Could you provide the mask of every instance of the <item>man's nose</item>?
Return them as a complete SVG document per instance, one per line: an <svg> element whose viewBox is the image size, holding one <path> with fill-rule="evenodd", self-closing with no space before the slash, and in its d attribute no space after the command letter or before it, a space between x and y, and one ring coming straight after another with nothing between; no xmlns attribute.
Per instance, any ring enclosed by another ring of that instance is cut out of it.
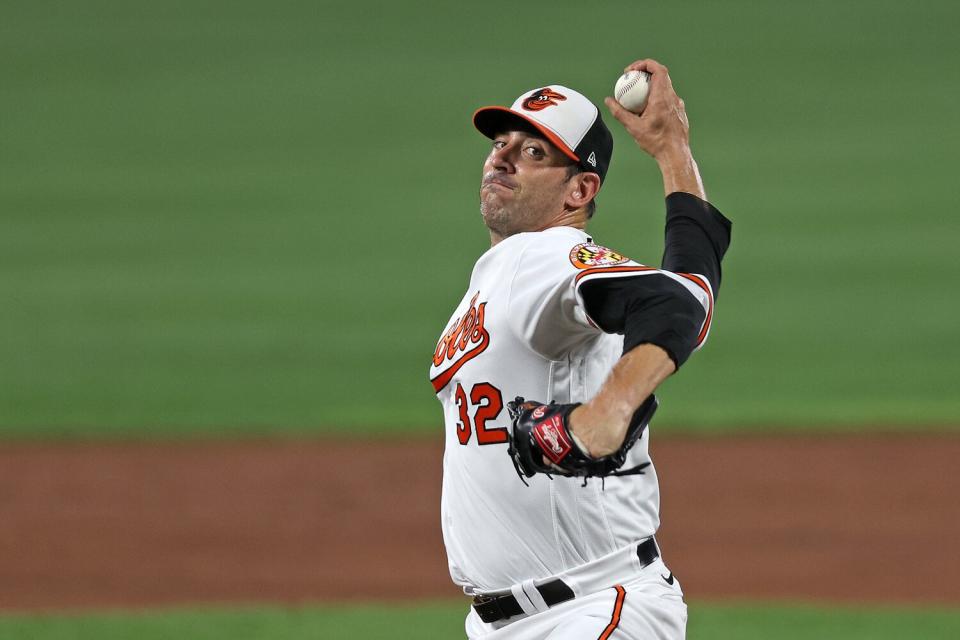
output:
<svg viewBox="0 0 960 640"><path fill-rule="evenodd" d="M509 172L513 172L514 168L515 154L516 146L508 143L499 148L494 148L490 155L490 163L494 168Z"/></svg>

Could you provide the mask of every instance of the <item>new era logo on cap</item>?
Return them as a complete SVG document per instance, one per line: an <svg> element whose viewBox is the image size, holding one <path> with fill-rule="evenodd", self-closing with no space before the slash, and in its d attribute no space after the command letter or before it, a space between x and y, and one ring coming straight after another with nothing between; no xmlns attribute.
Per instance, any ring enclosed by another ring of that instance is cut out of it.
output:
<svg viewBox="0 0 960 640"><path fill-rule="evenodd" d="M613 142L612 135L603 122L598 108L588 99L578 92L560 85L547 85L527 92L516 99L510 108L495 106L480 108L474 114L473 121L477 129L490 138L510 129L511 120L519 119L533 126L566 155L578 163L584 170L597 173L603 181L612 156Z"/></svg>

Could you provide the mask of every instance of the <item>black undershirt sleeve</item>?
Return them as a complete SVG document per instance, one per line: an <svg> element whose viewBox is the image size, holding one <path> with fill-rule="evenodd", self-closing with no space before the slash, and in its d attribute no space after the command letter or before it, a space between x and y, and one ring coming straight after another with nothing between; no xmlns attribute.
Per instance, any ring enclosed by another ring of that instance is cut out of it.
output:
<svg viewBox="0 0 960 640"><path fill-rule="evenodd" d="M644 343L656 344L665 350L678 368L688 359L696 345L698 333L705 317L705 311L696 298L680 284L662 274L651 273L647 275L625 278L596 279L581 285L581 293L589 315L604 332L624 334L623 354Z"/></svg>
<svg viewBox="0 0 960 640"><path fill-rule="evenodd" d="M687 360L695 347L706 312L696 298L679 283L662 274L647 274L631 277L595 279L582 284L581 291L588 315L604 332L624 334L623 354L643 343L656 344L665 350L678 368ZM697 273L706 277L712 286L715 299L719 290L721 275L720 263L730 243L731 222L709 203L688 193L676 192L666 198L667 212L665 230L665 249L662 264L664 270L682 273Z"/></svg>
<svg viewBox="0 0 960 640"><path fill-rule="evenodd" d="M713 290L714 300L718 297L721 280L721 261L730 244L732 223L708 202L686 192L675 192L666 197L665 241L661 269L677 273L698 273L707 277Z"/></svg>

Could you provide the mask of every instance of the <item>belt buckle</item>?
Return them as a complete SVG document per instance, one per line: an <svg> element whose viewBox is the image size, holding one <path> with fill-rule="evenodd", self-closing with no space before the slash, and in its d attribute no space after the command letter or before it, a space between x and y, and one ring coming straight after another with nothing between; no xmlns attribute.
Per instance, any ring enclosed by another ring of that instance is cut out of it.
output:
<svg viewBox="0 0 960 640"><path fill-rule="evenodd" d="M501 599L506 596L486 595L476 595L473 600L473 608L484 623L490 623L509 618L513 616L507 614L503 609L501 605Z"/></svg>

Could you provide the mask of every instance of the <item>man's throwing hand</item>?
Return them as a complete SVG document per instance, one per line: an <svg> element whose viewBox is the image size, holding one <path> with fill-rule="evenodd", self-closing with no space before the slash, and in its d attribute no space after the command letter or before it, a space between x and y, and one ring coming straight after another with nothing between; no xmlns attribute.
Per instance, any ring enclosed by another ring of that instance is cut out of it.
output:
<svg viewBox="0 0 960 640"><path fill-rule="evenodd" d="M689 146L689 125L683 101L676 95L667 67L652 59L643 59L628 65L625 70L645 71L651 75L649 94L646 107L641 114L633 114L611 97L605 98L605 103L613 116L622 124L643 150L659 161L669 154L686 151Z"/></svg>

